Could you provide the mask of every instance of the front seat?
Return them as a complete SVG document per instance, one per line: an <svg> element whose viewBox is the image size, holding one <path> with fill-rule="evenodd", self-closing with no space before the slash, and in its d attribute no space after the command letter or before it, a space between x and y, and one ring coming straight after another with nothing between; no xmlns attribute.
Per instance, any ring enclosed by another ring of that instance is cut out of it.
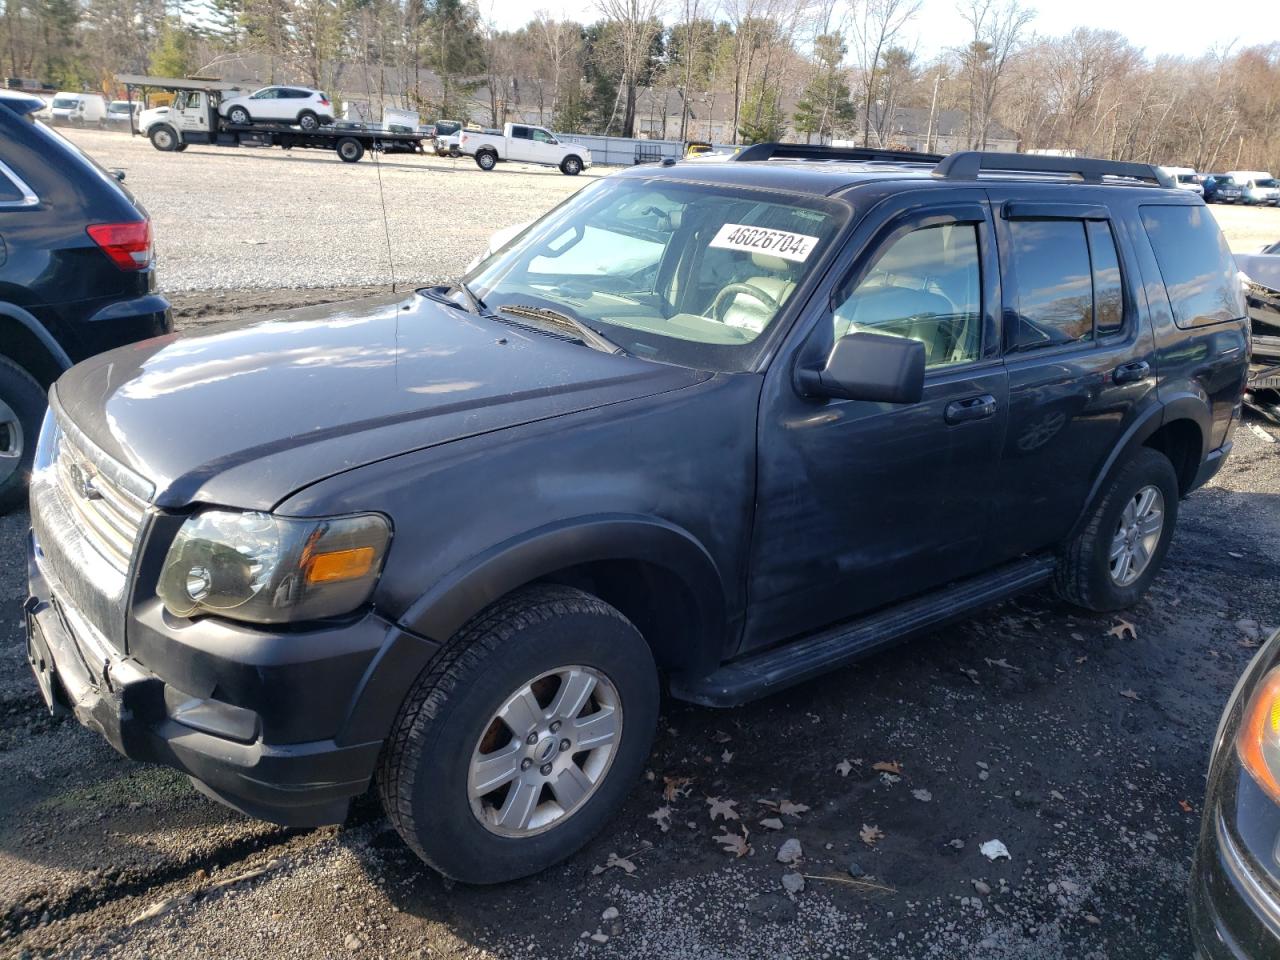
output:
<svg viewBox="0 0 1280 960"><path fill-rule="evenodd" d="M944 363L953 347L953 338L935 318L952 315L954 308L945 297L926 290L896 286L860 290L838 307L835 313L835 334L837 339L849 333L870 332L900 336L918 340L926 346L926 364Z"/></svg>
<svg viewBox="0 0 1280 960"><path fill-rule="evenodd" d="M777 309L773 304L782 305L796 286L792 264L781 258L760 253L751 253L750 257L753 267L760 273L736 282L759 290L767 299L762 301L745 292L735 293L721 315L723 322L727 325L747 329L758 335L773 318Z"/></svg>

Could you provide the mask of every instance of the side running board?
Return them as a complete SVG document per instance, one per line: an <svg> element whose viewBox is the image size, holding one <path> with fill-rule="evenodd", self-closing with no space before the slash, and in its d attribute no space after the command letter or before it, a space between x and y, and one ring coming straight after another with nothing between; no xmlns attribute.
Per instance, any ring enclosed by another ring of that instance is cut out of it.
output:
<svg viewBox="0 0 1280 960"><path fill-rule="evenodd" d="M1052 575L1056 563L1052 557L1027 558L984 574L954 583L927 595L727 663L709 675L699 678L672 676L670 683L672 696L706 706L732 707L779 691L855 661L880 648L939 627L999 601L1047 582Z"/></svg>

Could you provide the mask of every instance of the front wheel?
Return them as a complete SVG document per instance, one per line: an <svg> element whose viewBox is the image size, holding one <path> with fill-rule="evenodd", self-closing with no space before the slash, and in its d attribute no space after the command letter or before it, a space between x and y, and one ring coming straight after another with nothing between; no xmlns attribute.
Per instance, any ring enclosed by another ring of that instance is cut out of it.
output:
<svg viewBox="0 0 1280 960"><path fill-rule="evenodd" d="M344 162L353 163L359 161L362 157L365 151L363 144L358 139L351 137L345 137L338 141L336 148L338 155Z"/></svg>
<svg viewBox="0 0 1280 960"><path fill-rule="evenodd" d="M237 125L245 125L250 123L251 119L249 114L245 108L241 106L234 106L228 111L227 118L230 123Z"/></svg>
<svg viewBox="0 0 1280 960"><path fill-rule="evenodd" d="M634 626L614 608L578 589L554 585L537 585L521 589L488 607L465 625L416 681L400 710L381 758L377 781L384 809L402 838L425 862L447 876L476 885L503 882L540 871L572 855L605 825L639 777L650 750L660 701L657 673L649 648Z"/></svg>
<svg viewBox="0 0 1280 960"><path fill-rule="evenodd" d="M179 139L176 132L166 124L152 129L149 136L154 148L164 152L171 152L177 149L179 145Z"/></svg>
<svg viewBox="0 0 1280 960"><path fill-rule="evenodd" d="M0 514L23 502L34 456L34 451L46 405L46 392L25 370L6 358L0 356Z"/></svg>
<svg viewBox="0 0 1280 960"><path fill-rule="evenodd" d="M563 174L570 176L576 176L582 171L582 163L579 157L573 156L569 156L564 159L560 165L560 169Z"/></svg>
<svg viewBox="0 0 1280 960"><path fill-rule="evenodd" d="M497 156L491 151L485 150L476 154L475 161L478 167L484 171L491 171L496 167L497 161Z"/></svg>
<svg viewBox="0 0 1280 960"><path fill-rule="evenodd" d="M1079 532L1062 550L1056 574L1056 588L1063 598L1089 610L1104 612L1130 607L1141 598L1160 569L1168 549L1175 526L1180 495L1177 476L1168 457L1154 449L1142 448L1114 474L1102 498Z"/></svg>

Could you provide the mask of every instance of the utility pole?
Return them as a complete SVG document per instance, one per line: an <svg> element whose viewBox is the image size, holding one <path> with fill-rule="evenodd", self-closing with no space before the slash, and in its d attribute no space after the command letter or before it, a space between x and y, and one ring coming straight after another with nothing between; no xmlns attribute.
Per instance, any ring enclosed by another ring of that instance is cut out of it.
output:
<svg viewBox="0 0 1280 960"><path fill-rule="evenodd" d="M935 134L934 129L938 92L940 83L950 78L948 76L940 73L935 78L926 135L926 147L925 152L930 153L934 152L935 146Z"/></svg>

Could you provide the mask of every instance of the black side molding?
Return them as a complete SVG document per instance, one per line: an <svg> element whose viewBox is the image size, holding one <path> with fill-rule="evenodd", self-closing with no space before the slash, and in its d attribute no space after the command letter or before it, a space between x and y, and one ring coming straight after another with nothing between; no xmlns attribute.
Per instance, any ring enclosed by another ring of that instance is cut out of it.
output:
<svg viewBox="0 0 1280 960"><path fill-rule="evenodd" d="M967 616L977 610L1049 581L1057 562L1051 557L1027 558L879 612L728 663L701 679L674 675L669 682L672 696L706 706L731 707L777 692L854 661L878 649Z"/></svg>

